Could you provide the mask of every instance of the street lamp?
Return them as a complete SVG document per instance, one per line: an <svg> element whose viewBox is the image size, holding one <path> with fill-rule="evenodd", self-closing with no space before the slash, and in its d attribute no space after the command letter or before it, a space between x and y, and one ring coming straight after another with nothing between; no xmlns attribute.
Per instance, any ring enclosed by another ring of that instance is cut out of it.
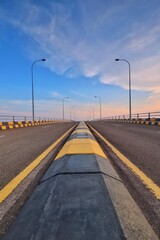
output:
<svg viewBox="0 0 160 240"><path fill-rule="evenodd" d="M93 121L94 119L94 107L92 106L89 107L92 108L92 109L93 113L92 111L93 115Z"/></svg>
<svg viewBox="0 0 160 240"><path fill-rule="evenodd" d="M36 63L40 61L46 61L46 59L41 59L34 61L31 66L31 71L32 85L32 119L34 122L34 79L33 72L33 68Z"/></svg>
<svg viewBox="0 0 160 240"><path fill-rule="evenodd" d="M131 121L131 67L129 61L125 59L115 59L115 61L123 61L127 62L129 69L129 118Z"/></svg>
<svg viewBox="0 0 160 240"><path fill-rule="evenodd" d="M63 105L63 121L64 119L64 100L70 98L68 97L64 97L62 101Z"/></svg>
<svg viewBox="0 0 160 240"><path fill-rule="evenodd" d="M70 107L70 120L72 120L73 119L74 121L73 111L71 110L75 108L74 107L75 106Z"/></svg>
<svg viewBox="0 0 160 240"><path fill-rule="evenodd" d="M100 103L100 120L101 118L101 97L97 96L94 97L97 98L98 98Z"/></svg>
<svg viewBox="0 0 160 240"><path fill-rule="evenodd" d="M91 121L91 109L89 109L88 112L88 121Z"/></svg>

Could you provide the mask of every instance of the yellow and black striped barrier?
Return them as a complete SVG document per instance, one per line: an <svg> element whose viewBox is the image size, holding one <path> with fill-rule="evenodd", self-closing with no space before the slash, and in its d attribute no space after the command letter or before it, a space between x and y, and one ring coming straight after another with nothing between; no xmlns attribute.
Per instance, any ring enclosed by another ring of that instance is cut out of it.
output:
<svg viewBox="0 0 160 240"><path fill-rule="evenodd" d="M155 125L160 126L160 121L158 121L155 119L148 120L146 119L140 119L138 120L134 119L130 120L126 119L117 119L112 121L114 121L114 122L129 123L135 124L150 125Z"/></svg>
<svg viewBox="0 0 160 240"><path fill-rule="evenodd" d="M27 127L36 126L44 124L55 123L64 122L62 121L48 120L50 121L28 121L22 122L24 121L14 122L9 122L3 123L5 122L0 122L0 130L4 130L18 128L22 128Z"/></svg>

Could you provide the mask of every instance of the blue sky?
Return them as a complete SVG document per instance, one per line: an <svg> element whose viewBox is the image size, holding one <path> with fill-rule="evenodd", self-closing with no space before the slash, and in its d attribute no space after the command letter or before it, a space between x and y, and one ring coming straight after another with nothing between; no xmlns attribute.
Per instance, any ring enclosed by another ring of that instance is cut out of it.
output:
<svg viewBox="0 0 160 240"><path fill-rule="evenodd" d="M95 111L95 118L99 116L99 108L98 99L93 98L95 95L100 96L102 100L102 116L104 117L128 113L128 65L124 62L115 62L114 58L122 58L126 59L131 63L132 83L132 112L160 111L160 0L154 0L150 1L146 0L111 0L56 0L0 0L0 51L1 55L0 66L0 114L9 115L31 115L31 63L38 59L47 58L47 62L38 62L34 67L35 101L35 116L62 117L62 100L65 96L69 96L69 99L65 101L65 118L70 118L70 109L74 106L72 110L74 117L78 120L87 120L90 116L91 106L93 106Z"/></svg>

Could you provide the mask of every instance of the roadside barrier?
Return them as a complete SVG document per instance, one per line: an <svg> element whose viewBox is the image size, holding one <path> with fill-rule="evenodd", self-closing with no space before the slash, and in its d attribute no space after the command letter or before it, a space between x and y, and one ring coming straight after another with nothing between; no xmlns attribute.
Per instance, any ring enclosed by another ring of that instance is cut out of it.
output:
<svg viewBox="0 0 160 240"><path fill-rule="evenodd" d="M156 125L160 126L160 121L158 121L155 119L149 119L151 120L145 119L134 119L130 120L126 119L116 119L112 120L108 120L111 121L115 122L128 123L136 124L151 125Z"/></svg>
<svg viewBox="0 0 160 240"><path fill-rule="evenodd" d="M52 120L46 121L48 120L43 120L39 121L26 121L10 122L0 122L0 130L5 130L9 129L22 128L27 127L36 126L44 124L55 123L63 122L63 121L58 121ZM65 122L67 121L64 121L64 123Z"/></svg>

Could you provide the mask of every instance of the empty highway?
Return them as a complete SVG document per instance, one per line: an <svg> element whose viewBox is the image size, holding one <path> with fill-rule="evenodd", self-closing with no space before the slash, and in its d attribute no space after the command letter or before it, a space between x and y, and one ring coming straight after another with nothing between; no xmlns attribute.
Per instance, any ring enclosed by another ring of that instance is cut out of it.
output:
<svg viewBox="0 0 160 240"><path fill-rule="evenodd" d="M112 176L112 171L107 166L106 171L103 166L111 163L119 175L113 180L121 179L118 181L126 186L154 230L158 237L160 237L160 231L159 227L160 221L160 205L159 190L160 183L159 174L160 170L159 161L160 147L159 149L160 135L160 127L156 126L149 126L120 123L115 123L104 121L98 122L89 122L89 127L92 133L97 139L104 151L107 157L103 153L105 160L102 166L102 172L110 172L108 176ZM34 189L31 185L33 177L28 175L28 179L22 181L20 174L26 175L22 172L27 172L27 168L40 158L45 159L44 156L50 155L49 165L54 157L54 153L48 154L48 149L54 149L53 145L57 147L57 141L60 141L71 132L76 124L75 122L66 123L55 123L42 125L35 127L30 127L4 131L0 131L0 172L1 178L0 182L2 206L1 204L2 215L0 219L1 228L0 237L5 233L23 204L30 194ZM86 129L82 131L82 126L76 131L74 131L73 135L68 141L70 145L74 135L75 139L72 147L68 148L63 147L58 156L63 156L64 152L63 148L70 152L71 155L78 155L82 150L82 156L85 153L91 154L89 149L96 150L95 145L86 149ZM115 200L115 204L120 211L120 216L125 216L127 223L131 224L126 215L130 212L129 216L136 213L131 204L123 206L123 198L126 202L130 197L124 195L124 192L115 185L111 180L112 186L109 191L112 196L116 193L119 200ZM133 168L129 168L122 159L122 155L134 166ZM77 145L77 140L80 141L84 137L84 145L81 144ZM41 182L37 181L35 170L35 183L39 186ZM128 206L126 214L121 212ZM16 188L17 176L19 180L18 187ZM41 162L46 165L45 171L48 166L44 160ZM92 166L87 164L86 159L84 160L85 166ZM78 132L80 140L74 134ZM76 163L73 167L75 172L75 166L80 166ZM64 183L59 185L60 188L64 186ZM73 192L72 185L68 184ZM98 149L98 155L102 151ZM12 185L14 185L14 191L12 191ZM141 172L136 174L137 169ZM83 161L78 164L82 165ZM139 226L140 231L143 229ZM90 191L94 189L90 187ZM67 151L66 155L70 154ZM106 190L103 190L103 195ZM41 195L40 199L43 200ZM49 191L47 185L47 191ZM138 223L141 225L141 221ZM93 139L91 136L89 138ZM149 178L149 183L147 182ZM35 213L34 208L33 213ZM141 215L141 210L139 214Z"/></svg>
<svg viewBox="0 0 160 240"><path fill-rule="evenodd" d="M26 167L37 157L66 132L68 130L76 123L69 122L67 123L57 123L41 125L33 127L29 127L4 131L0 131L0 185L0 189L1 189L18 174Z"/></svg>
<svg viewBox="0 0 160 240"><path fill-rule="evenodd" d="M153 126L113 122L104 121L96 122L89 122L90 125L99 133L112 145L132 163L141 171L141 175L145 174L146 181L151 181L151 184L157 187L158 196L160 193L160 130L160 126ZM110 147L99 138L98 139L103 146L106 153L109 157L112 163L121 177L128 189L134 198L137 202L159 236L160 236L160 202L153 193L152 189L147 188L144 182L130 169L124 163L117 155L113 153Z"/></svg>
<svg viewBox="0 0 160 240"><path fill-rule="evenodd" d="M159 186L160 186L160 126L153 126L137 125L121 123L101 122L96 122L91 125L99 132L111 143L137 166Z"/></svg>

